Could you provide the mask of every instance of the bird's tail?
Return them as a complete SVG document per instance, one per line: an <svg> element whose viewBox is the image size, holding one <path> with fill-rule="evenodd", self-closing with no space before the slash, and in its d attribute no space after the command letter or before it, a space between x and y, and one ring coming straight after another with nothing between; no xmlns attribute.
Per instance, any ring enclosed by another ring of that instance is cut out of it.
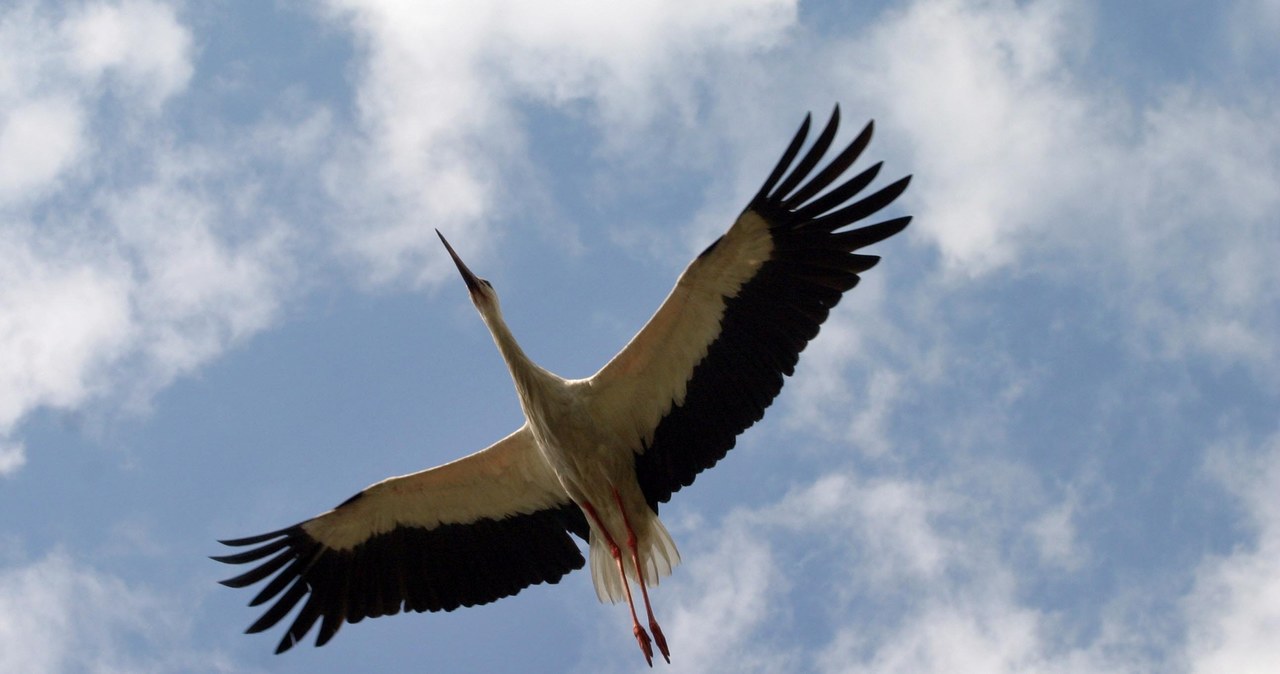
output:
<svg viewBox="0 0 1280 674"><path fill-rule="evenodd" d="M644 532L638 532L637 546L646 585L651 587L659 584L660 578L669 575L680 562L680 555L673 540L660 519L651 517ZM626 595L607 541L593 530L591 534L589 555L593 582L600 602L618 603L626 599ZM634 583L637 579L636 570L624 541L620 541L621 551L628 578Z"/></svg>

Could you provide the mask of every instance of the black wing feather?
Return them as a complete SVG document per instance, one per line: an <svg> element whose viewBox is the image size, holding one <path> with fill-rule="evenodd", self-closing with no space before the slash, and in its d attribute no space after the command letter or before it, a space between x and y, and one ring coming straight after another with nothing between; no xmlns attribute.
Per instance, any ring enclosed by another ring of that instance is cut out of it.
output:
<svg viewBox="0 0 1280 674"><path fill-rule="evenodd" d="M573 503L561 507L497 519L483 519L467 524L443 524L432 529L402 526L373 537L349 550L331 550L307 534L302 524L258 536L221 542L231 546L258 546L246 551L212 558L225 563L242 564L269 558L243 574L221 582L232 587L246 587L277 573L249 605L275 601L246 631L256 634L277 625L291 610L302 604L275 651L280 654L296 644L319 622L316 646L325 645L344 623L407 611L444 611L491 602L538 583L557 583L566 573L584 567L585 560L570 532L585 540L589 530L583 514Z"/></svg>
<svg viewBox="0 0 1280 674"><path fill-rule="evenodd" d="M906 189L910 175L846 207L880 172L879 162L818 197L851 166L870 141L873 127L871 123L816 176L808 177L830 145L840 115L837 106L828 125L808 153L788 172L806 137L811 120L808 116L759 192L747 207L766 220L774 244L771 256L733 297L726 298L720 332L689 376L682 405L674 405L660 421L651 440L635 458L636 475L648 502L655 510L677 490L692 483L697 474L718 462L735 444L737 435L760 419L782 388L784 375L792 374L801 353L844 293L859 282L858 274L875 266L880 257L852 252L893 235L907 226L911 217L900 217L846 232L832 232L867 217L886 207Z"/></svg>
<svg viewBox="0 0 1280 674"><path fill-rule="evenodd" d="M821 159L826 152L834 138L838 129L840 115L838 104L833 110L830 120L819 136L784 182L773 191L778 198L783 199L791 193Z"/></svg>

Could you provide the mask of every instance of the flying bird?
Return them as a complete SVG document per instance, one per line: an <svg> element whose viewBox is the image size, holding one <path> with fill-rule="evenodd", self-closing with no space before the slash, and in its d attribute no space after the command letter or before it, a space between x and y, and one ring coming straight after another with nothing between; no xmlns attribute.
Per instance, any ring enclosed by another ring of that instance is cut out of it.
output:
<svg viewBox="0 0 1280 674"><path fill-rule="evenodd" d="M254 565L245 573L221 582L236 589L270 579L249 605L269 605L247 632L269 630L300 604L275 652L290 650L319 622L316 646L329 642L344 623L409 611L443 611L491 602L538 583L553 583L587 563L574 536L587 542L593 584L600 601L629 603L633 633L650 667L654 644L669 663L670 649L653 611L648 590L681 561L676 546L657 514L660 505L727 454L741 432L760 420L833 307L880 257L854 252L900 232L910 221L909 215L837 232L884 209L906 189L910 175L855 200L876 179L880 162L838 183L870 142L872 123L821 169L815 171L835 139L840 117L838 105L826 126L801 157L812 119L808 115L768 178L730 228L691 262L651 319L615 357L588 379L564 379L535 364L525 353L504 322L493 285L474 274L437 230L510 372L526 420L521 427L489 447L444 465L378 482L322 514L283 529L221 543L246 550L213 558L224 563ZM648 630L638 617L631 585L639 588Z"/></svg>

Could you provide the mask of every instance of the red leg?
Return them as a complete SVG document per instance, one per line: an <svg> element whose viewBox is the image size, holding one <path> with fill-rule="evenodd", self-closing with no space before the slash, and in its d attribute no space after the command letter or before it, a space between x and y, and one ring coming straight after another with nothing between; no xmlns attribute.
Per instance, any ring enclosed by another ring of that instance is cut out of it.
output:
<svg viewBox="0 0 1280 674"><path fill-rule="evenodd" d="M646 584L637 549L637 537L629 522L618 491L614 489L613 494L623 518L628 537L627 543L635 569L636 568L638 581L642 594L650 629L661 653L668 664L670 663L669 650L662 632L655 618L647 592Z"/></svg>
<svg viewBox="0 0 1280 674"><path fill-rule="evenodd" d="M633 622L633 633L650 667L652 667L652 645L648 634L640 624L634 605L630 588L625 572L620 549L606 529L591 503L583 501L582 507L596 524L609 546L611 555L616 563L625 592ZM665 655L665 641L659 632L659 644ZM632 549L634 552L634 536L632 536ZM641 580L642 591L644 586Z"/></svg>

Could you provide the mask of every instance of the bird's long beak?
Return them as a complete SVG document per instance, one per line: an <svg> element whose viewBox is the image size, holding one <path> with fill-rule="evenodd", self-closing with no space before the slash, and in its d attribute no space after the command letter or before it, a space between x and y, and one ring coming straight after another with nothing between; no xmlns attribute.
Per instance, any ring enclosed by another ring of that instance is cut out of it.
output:
<svg viewBox="0 0 1280 674"><path fill-rule="evenodd" d="M470 271L438 229L435 231L452 258L469 290L472 294L476 293L480 288L480 282L478 277Z"/></svg>

